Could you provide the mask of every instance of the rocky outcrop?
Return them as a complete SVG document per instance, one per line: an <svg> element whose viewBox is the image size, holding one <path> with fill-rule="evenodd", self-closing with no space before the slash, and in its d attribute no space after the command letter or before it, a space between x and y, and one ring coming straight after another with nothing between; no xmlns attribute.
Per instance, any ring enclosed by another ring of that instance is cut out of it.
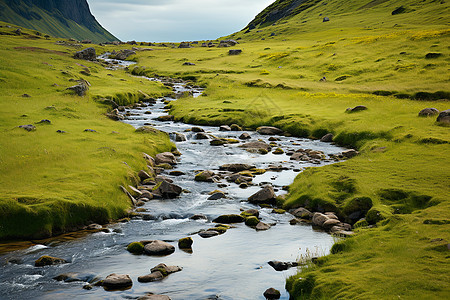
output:
<svg viewBox="0 0 450 300"><path fill-rule="evenodd" d="M84 49L75 53L74 56L75 59L81 59L86 60L95 61L97 56L95 48L91 47Z"/></svg>

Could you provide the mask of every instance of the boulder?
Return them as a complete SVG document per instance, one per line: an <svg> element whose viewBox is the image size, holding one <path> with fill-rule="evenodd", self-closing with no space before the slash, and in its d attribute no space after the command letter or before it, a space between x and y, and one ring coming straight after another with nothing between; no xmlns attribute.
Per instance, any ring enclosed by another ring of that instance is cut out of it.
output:
<svg viewBox="0 0 450 300"><path fill-rule="evenodd" d="M175 251L175 247L172 245L166 242L158 240L156 240L149 243L144 246L144 253L148 255L167 255L171 254Z"/></svg>
<svg viewBox="0 0 450 300"><path fill-rule="evenodd" d="M156 118L157 121L166 122L170 121L174 121L174 116L172 115L162 115L164 116L160 116Z"/></svg>
<svg viewBox="0 0 450 300"><path fill-rule="evenodd" d="M330 230L332 227L337 225L341 223L339 220L335 219L329 219L325 221L322 225L323 228L327 230Z"/></svg>
<svg viewBox="0 0 450 300"><path fill-rule="evenodd" d="M142 170L140 170L137 175L138 175L139 179L142 181L146 180L147 179L152 178L146 171Z"/></svg>
<svg viewBox="0 0 450 300"><path fill-rule="evenodd" d="M296 217L304 219L311 219L313 215L310 211L305 208L298 208L290 213Z"/></svg>
<svg viewBox="0 0 450 300"><path fill-rule="evenodd" d="M325 215L321 213L316 212L315 214L314 212L312 219L312 223L317 226L322 227L324 223L328 220L330 219Z"/></svg>
<svg viewBox="0 0 450 300"><path fill-rule="evenodd" d="M267 203L271 203L275 202L276 195L275 194L273 187L270 185L266 185L265 187L248 198L249 203L260 204Z"/></svg>
<svg viewBox="0 0 450 300"><path fill-rule="evenodd" d="M200 132L204 132L205 130L199 127L192 127L191 130L193 132L199 133Z"/></svg>
<svg viewBox="0 0 450 300"><path fill-rule="evenodd" d="M239 137L239 139L244 140L249 139L252 137L247 133L246 132L242 133Z"/></svg>
<svg viewBox="0 0 450 300"><path fill-rule="evenodd" d="M127 251L134 254L142 254L144 251L144 245L142 243L138 242L131 242L127 247Z"/></svg>
<svg viewBox="0 0 450 300"><path fill-rule="evenodd" d="M177 185L176 185L165 180L162 180L160 184L158 186L154 191L155 193L159 195L163 198L170 199L176 198L178 196L182 193L183 189Z"/></svg>
<svg viewBox="0 0 450 300"><path fill-rule="evenodd" d="M132 50L128 49L125 49L118 52L116 52L110 55L110 58L121 60L126 60L129 56L137 54L136 53L136 52Z"/></svg>
<svg viewBox="0 0 450 300"><path fill-rule="evenodd" d="M104 279L102 284L105 288L110 289L119 289L126 288L132 286L132 281L129 275L121 275L113 273L109 275Z"/></svg>
<svg viewBox="0 0 450 300"><path fill-rule="evenodd" d="M264 142L260 141L255 141L253 142L249 142L239 146L240 147L242 148L251 150L252 149L258 149L256 150L262 149L268 151L272 150L271 149L271 146L268 144Z"/></svg>
<svg viewBox="0 0 450 300"><path fill-rule="evenodd" d="M169 175L174 176L180 176L185 175L185 173L181 171L175 170L173 172L172 170L169 174Z"/></svg>
<svg viewBox="0 0 450 300"><path fill-rule="evenodd" d="M251 216L245 219L245 225L252 227L255 227L260 222L258 218L255 216Z"/></svg>
<svg viewBox="0 0 450 300"><path fill-rule="evenodd" d="M322 142L332 142L334 137L334 135L330 133L329 133L325 135L319 140Z"/></svg>
<svg viewBox="0 0 450 300"><path fill-rule="evenodd" d="M185 42L181 42L179 46L177 47L180 48L194 48L189 44L191 43Z"/></svg>
<svg viewBox="0 0 450 300"><path fill-rule="evenodd" d="M18 127L30 132L31 131L36 131L37 128L35 128L37 127L31 124L27 124L29 125L22 125L18 126Z"/></svg>
<svg viewBox="0 0 450 300"><path fill-rule="evenodd" d="M54 265L67 263L67 261L61 258L54 257L45 255L43 256L42 256L34 262L36 267L41 267L50 265Z"/></svg>
<svg viewBox="0 0 450 300"><path fill-rule="evenodd" d="M232 124L230 127L231 131L242 131L242 129L239 125L235 124Z"/></svg>
<svg viewBox="0 0 450 300"><path fill-rule="evenodd" d="M193 243L193 239L190 237L185 237L187 238L183 238L179 239L178 243L178 247L181 249L189 249L191 248Z"/></svg>
<svg viewBox="0 0 450 300"><path fill-rule="evenodd" d="M166 163L172 165L176 165L177 163L176 158L174 154L170 152L162 152L164 153L160 153L155 156L155 161L156 165L162 164Z"/></svg>
<svg viewBox="0 0 450 300"><path fill-rule="evenodd" d="M351 158L359 154L359 152L353 149L348 149L350 150L343 151L342 154L345 158Z"/></svg>
<svg viewBox="0 0 450 300"><path fill-rule="evenodd" d="M205 171L203 171L195 175L195 181L204 182L214 182L213 175L214 177L215 173L211 171L207 170Z"/></svg>
<svg viewBox="0 0 450 300"><path fill-rule="evenodd" d="M270 229L271 226L270 225L263 222L259 222L256 226L255 229L258 231L264 231Z"/></svg>
<svg viewBox="0 0 450 300"><path fill-rule="evenodd" d="M96 60L96 52L95 48L91 47L84 49L75 53L74 56L75 59L80 59L93 61Z"/></svg>
<svg viewBox="0 0 450 300"><path fill-rule="evenodd" d="M239 163L235 163L233 164L226 164L219 167L220 170L224 170L232 172L239 172L252 169L257 167L253 165Z"/></svg>
<svg viewBox="0 0 450 300"><path fill-rule="evenodd" d="M424 108L426 109L422 109L418 114L418 116L423 117L427 117L437 115L441 112L435 108Z"/></svg>
<svg viewBox="0 0 450 300"><path fill-rule="evenodd" d="M73 282L85 282L92 283L99 280L99 278L94 274L82 274L74 273L70 272L72 273L66 273L55 276L53 279L59 281L63 281L68 283Z"/></svg>
<svg viewBox="0 0 450 300"><path fill-rule="evenodd" d="M160 271L164 275L166 276L170 274L178 272L182 270L182 268L178 266L167 266L166 264L162 263L159 264L151 269L152 274L154 272Z"/></svg>
<svg viewBox="0 0 450 300"><path fill-rule="evenodd" d="M201 214L196 214L192 216L188 219L195 220L206 220L208 219L205 215Z"/></svg>
<svg viewBox="0 0 450 300"><path fill-rule="evenodd" d="M228 54L231 55L238 55L242 53L242 50L238 49L232 49L234 50L229 50Z"/></svg>
<svg viewBox="0 0 450 300"><path fill-rule="evenodd" d="M257 128L257 132L263 135L279 135L283 133L284 131L278 128L269 126L262 126Z"/></svg>
<svg viewBox="0 0 450 300"><path fill-rule="evenodd" d="M269 288L263 293L264 297L268 300L280 299L281 295L280 291L277 290L273 288Z"/></svg>
<svg viewBox="0 0 450 300"><path fill-rule="evenodd" d="M276 271L282 271L287 270L292 267L298 266L298 263L296 262L289 262L273 261L269 261L268 264L273 267Z"/></svg>
<svg viewBox="0 0 450 300"><path fill-rule="evenodd" d="M195 139L200 140L201 140L209 139L209 137L206 133L202 132L200 132L195 135Z"/></svg>
<svg viewBox="0 0 450 300"><path fill-rule="evenodd" d="M78 84L67 88L66 90L72 91L72 92L81 97L85 95L86 95L86 93L89 89L88 83L87 85L86 82L82 80L80 80Z"/></svg>
<svg viewBox="0 0 450 300"><path fill-rule="evenodd" d="M162 272L158 271L154 272L151 273L151 274L140 276L138 277L138 281L142 283L144 283L158 281L162 280L165 277Z"/></svg>
<svg viewBox="0 0 450 300"><path fill-rule="evenodd" d="M352 113L366 110L369 109L365 106L363 105L359 105L353 108L349 108L345 111L348 113Z"/></svg>
<svg viewBox="0 0 450 300"><path fill-rule="evenodd" d="M212 230L205 230L207 231L202 231L198 233L199 236L203 238L210 238L216 236L220 234L218 231Z"/></svg>
<svg viewBox="0 0 450 300"><path fill-rule="evenodd" d="M450 109L448 109L439 113L439 114L436 121L440 123L450 124Z"/></svg>
<svg viewBox="0 0 450 300"><path fill-rule="evenodd" d="M227 125L222 125L221 127L220 125L219 131L231 131L231 128Z"/></svg>
<svg viewBox="0 0 450 300"><path fill-rule="evenodd" d="M323 20L323 22L329 22L330 21L329 17L324 17Z"/></svg>
<svg viewBox="0 0 450 300"><path fill-rule="evenodd" d="M231 214L227 215L222 215L213 220L213 222L218 223L232 224L233 223L241 223L245 221L245 219L243 216L235 214Z"/></svg>
<svg viewBox="0 0 450 300"><path fill-rule="evenodd" d="M206 200L216 200L224 198L226 198L225 194L222 192L217 192L213 194Z"/></svg>
<svg viewBox="0 0 450 300"><path fill-rule="evenodd" d="M240 214L243 216L246 217L254 216L258 218L259 216L259 211L256 209L249 209L244 211Z"/></svg>
<svg viewBox="0 0 450 300"><path fill-rule="evenodd" d="M176 143L177 142L182 142L187 140L185 135L181 133L174 133Z"/></svg>

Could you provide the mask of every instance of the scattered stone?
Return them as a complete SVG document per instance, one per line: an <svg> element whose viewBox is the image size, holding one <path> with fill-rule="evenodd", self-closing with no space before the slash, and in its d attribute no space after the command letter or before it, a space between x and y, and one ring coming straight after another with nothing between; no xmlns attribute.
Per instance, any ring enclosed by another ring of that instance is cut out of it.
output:
<svg viewBox="0 0 450 300"><path fill-rule="evenodd" d="M175 252L175 247L172 245L163 241L157 240L153 241L152 241L144 246L144 253L148 255L169 255Z"/></svg>
<svg viewBox="0 0 450 300"><path fill-rule="evenodd" d="M234 50L229 50L228 54L231 55L238 55L242 53L242 50L238 49L232 49Z"/></svg>
<svg viewBox="0 0 450 300"><path fill-rule="evenodd" d="M256 168L254 165L251 165L239 163L234 163L236 164L226 164L219 167L220 170L224 170L232 172L239 172Z"/></svg>
<svg viewBox="0 0 450 300"><path fill-rule="evenodd" d="M136 52L132 50L128 49L126 49L116 52L114 51L110 56L110 58L121 60L126 60L129 56L137 54L136 53Z"/></svg>
<svg viewBox="0 0 450 300"><path fill-rule="evenodd" d="M439 114L436 121L440 123L450 124L450 109L448 109L439 113Z"/></svg>
<svg viewBox="0 0 450 300"><path fill-rule="evenodd" d="M162 295L152 294L150 293L142 297L138 298L138 300L170 300L172 299L168 296L166 295Z"/></svg>
<svg viewBox="0 0 450 300"><path fill-rule="evenodd" d="M328 220L330 219L325 215L321 213L316 212L315 214L314 212L312 219L312 223L317 226L322 227L324 223Z"/></svg>
<svg viewBox="0 0 450 300"><path fill-rule="evenodd" d="M242 129L239 125L235 124L232 124L230 127L231 131L242 131Z"/></svg>
<svg viewBox="0 0 450 300"><path fill-rule="evenodd" d="M256 229L258 231L264 231L270 229L271 226L270 225L263 222L259 222L256 226L255 230Z"/></svg>
<svg viewBox="0 0 450 300"><path fill-rule="evenodd" d="M231 214L227 215L222 215L213 220L213 222L218 223L232 224L233 223L241 223L245 221L245 219L243 216L234 214Z"/></svg>
<svg viewBox="0 0 450 300"><path fill-rule="evenodd" d="M330 133L329 133L325 135L319 140L322 142L332 142L334 137L334 135Z"/></svg>
<svg viewBox="0 0 450 300"><path fill-rule="evenodd" d="M25 93L25 94L22 95L22 97L26 98L30 98L31 96L30 95Z"/></svg>
<svg viewBox="0 0 450 300"><path fill-rule="evenodd" d="M179 239L178 243L178 247L181 249L190 249L192 248L193 240L191 237L187 237L185 238Z"/></svg>
<svg viewBox="0 0 450 300"><path fill-rule="evenodd" d="M167 163L171 165L176 165L177 163L176 158L174 154L170 152L162 152L164 153L160 153L155 156L155 162L157 165Z"/></svg>
<svg viewBox="0 0 450 300"><path fill-rule="evenodd" d="M291 212L291 214L302 219L311 219L313 215L310 211L305 208L298 208Z"/></svg>
<svg viewBox="0 0 450 300"><path fill-rule="evenodd" d="M159 271L155 271L157 272L152 272L152 273L147 275L141 276L138 277L138 281L142 283L144 283L158 281L162 280L164 277L164 275Z"/></svg>
<svg viewBox="0 0 450 300"><path fill-rule="evenodd" d="M42 256L34 262L36 267L41 267L50 265L54 265L68 263L67 261L61 258L54 257L45 255L43 256Z"/></svg>
<svg viewBox="0 0 450 300"><path fill-rule="evenodd" d="M188 219L195 220L206 220L208 219L205 215L201 214L196 214L192 216Z"/></svg>
<svg viewBox="0 0 450 300"><path fill-rule="evenodd" d="M257 128L257 132L263 135L279 135L283 133L284 131L278 128L269 126L262 126Z"/></svg>
<svg viewBox="0 0 450 300"><path fill-rule="evenodd" d="M174 121L174 116L172 115L162 115L164 116L160 116L156 118L157 121L166 122L170 121Z"/></svg>
<svg viewBox="0 0 450 300"><path fill-rule="evenodd" d="M271 146L268 144L264 142L260 141L255 141L253 142L249 142L239 146L240 147L249 150L255 149L253 150L258 150L263 149L261 150L269 151L271 150Z"/></svg>
<svg viewBox="0 0 450 300"><path fill-rule="evenodd" d="M277 290L273 288L269 288L263 293L264 297L268 300L280 299L281 295L280 291Z"/></svg>
<svg viewBox="0 0 450 300"><path fill-rule="evenodd" d="M190 44L189 42L181 42L179 46L177 47L180 48L193 48Z"/></svg>
<svg viewBox="0 0 450 300"><path fill-rule="evenodd" d="M84 132L94 132L92 133L98 132L96 130L92 129L85 129Z"/></svg>
<svg viewBox="0 0 450 300"><path fill-rule="evenodd" d="M269 203L269 204L274 202L276 197L273 187L270 185L266 185L265 187L248 198L249 203L260 204Z"/></svg>
<svg viewBox="0 0 450 300"><path fill-rule="evenodd" d="M260 222L258 218L254 216L251 216L245 219L245 225L252 227L256 227Z"/></svg>
<svg viewBox="0 0 450 300"><path fill-rule="evenodd" d="M117 109L113 109L111 112L106 114L107 117L111 119L116 121L123 120L124 118L124 116L120 114L119 110Z"/></svg>
<svg viewBox="0 0 450 300"><path fill-rule="evenodd" d="M323 20L323 22L329 22L330 21L329 17L324 17Z"/></svg>
<svg viewBox="0 0 450 300"><path fill-rule="evenodd" d="M259 216L259 211L256 209L249 209L244 211L240 214L244 217L246 217L255 216L257 219Z"/></svg>
<svg viewBox="0 0 450 300"><path fill-rule="evenodd" d="M348 149L350 150L345 150L347 151L342 152L342 156L344 156L346 158L351 158L359 154L359 152L353 149Z"/></svg>
<svg viewBox="0 0 450 300"><path fill-rule="evenodd" d="M80 80L78 84L67 88L66 90L72 91L73 92L77 95L81 97L86 95L87 91L89 90L89 86L88 85L84 80Z"/></svg>
<svg viewBox="0 0 450 300"><path fill-rule="evenodd" d="M177 185L173 184L166 180L162 180L158 186L154 191L155 194L159 195L163 198L168 199L172 199L177 197L182 193L183 189Z"/></svg>
<svg viewBox="0 0 450 300"><path fill-rule="evenodd" d="M182 142L187 140L185 135L180 133L174 133L175 137L175 141L178 142Z"/></svg>
<svg viewBox="0 0 450 300"><path fill-rule="evenodd" d="M102 284L105 288L110 289L119 289L126 288L132 286L132 281L129 275L119 275L114 273L109 275L103 280Z"/></svg>
<svg viewBox="0 0 450 300"><path fill-rule="evenodd" d="M96 60L96 52L95 48L91 47L90 47L83 50L79 51L74 54L74 58L76 59L80 59L94 61Z"/></svg>
<svg viewBox="0 0 450 300"><path fill-rule="evenodd" d="M435 108L426 108L422 110L418 113L418 116L423 117L427 117L437 115L441 112Z"/></svg>
<svg viewBox="0 0 450 300"><path fill-rule="evenodd" d="M184 62L183 65L186 66L195 66L196 64L189 62Z"/></svg>
<svg viewBox="0 0 450 300"><path fill-rule="evenodd" d="M219 236L217 235L221 234L217 231L213 230L205 230L207 231L202 231L198 233L199 236L203 238L210 238L215 236Z"/></svg>
<svg viewBox="0 0 450 300"><path fill-rule="evenodd" d="M239 137L239 139L243 140L250 139L251 137L248 133L244 132L246 133L242 133Z"/></svg>
<svg viewBox="0 0 450 300"><path fill-rule="evenodd" d="M36 131L37 128L33 125L29 124L27 125L21 125L17 127L24 129L25 129L25 130L30 132L31 131Z"/></svg>
<svg viewBox="0 0 450 300"><path fill-rule="evenodd" d="M151 178L153 177L149 175L146 171L142 170L141 170L137 173L139 174L137 174L141 181L143 181L147 179Z"/></svg>
<svg viewBox="0 0 450 300"><path fill-rule="evenodd" d="M204 182L214 182L214 178L212 177L216 174L214 172L207 170L205 171L203 171L195 175L195 181Z"/></svg>
<svg viewBox="0 0 450 300"><path fill-rule="evenodd" d="M191 130L193 132L199 133L200 132L204 132L204 129L203 129L199 127L192 127Z"/></svg>
<svg viewBox="0 0 450 300"><path fill-rule="evenodd" d="M80 282L78 281L92 283L99 280L99 278L94 274L85 274L69 273L65 273L59 275L55 277L52 278L57 281L72 282Z"/></svg>
<svg viewBox="0 0 450 300"><path fill-rule="evenodd" d="M278 155L284 154L284 151L280 148L276 148L273 152L273 154Z"/></svg>
<svg viewBox="0 0 450 300"><path fill-rule="evenodd" d="M296 262L289 262L273 261L269 261L268 264L273 267L276 271L281 271L288 270L289 268L298 266L298 263Z"/></svg>
<svg viewBox="0 0 450 300"><path fill-rule="evenodd" d="M353 108L347 108L346 112L348 113L352 113L366 110L368 109L367 107L362 105L359 105Z"/></svg>
<svg viewBox="0 0 450 300"><path fill-rule="evenodd" d="M231 131L231 128L227 125L222 125L221 127L220 125L219 131Z"/></svg>
<svg viewBox="0 0 450 300"><path fill-rule="evenodd" d="M200 132L195 135L195 139L200 140L204 140L209 139L209 137L206 133Z"/></svg>
<svg viewBox="0 0 450 300"><path fill-rule="evenodd" d="M224 198L226 198L226 195L222 192L217 192L213 194L206 200L218 200Z"/></svg>
<svg viewBox="0 0 450 300"><path fill-rule="evenodd" d="M171 171L169 174L169 175L174 176L180 176L185 175L185 173L181 171L175 170L176 171Z"/></svg>

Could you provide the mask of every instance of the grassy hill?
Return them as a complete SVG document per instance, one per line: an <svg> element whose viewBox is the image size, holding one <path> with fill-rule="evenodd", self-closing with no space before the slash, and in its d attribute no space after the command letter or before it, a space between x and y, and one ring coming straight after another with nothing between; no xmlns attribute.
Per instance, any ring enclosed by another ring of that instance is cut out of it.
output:
<svg viewBox="0 0 450 300"><path fill-rule="evenodd" d="M35 30L55 37L66 38L73 38L79 40L90 40L97 43L119 40L106 30L99 24L91 13L86 0L80 0L58 1L52 0L48 1L14 0L0 0L0 21L11 23Z"/></svg>
<svg viewBox="0 0 450 300"><path fill-rule="evenodd" d="M347 161L317 169L307 169L296 178L283 205L287 208L303 206L313 210L323 209L336 211L344 220L361 198L371 200L370 210L356 226L356 236L340 241L333 247L332 254L301 270L298 275L288 279L287 286L293 299L441 299L450 297L447 272L449 253L450 230L449 172L446 166L450 162L449 125L436 122L436 117L418 117L419 111L430 106L443 111L449 108L449 4L443 1L303 1L316 4L273 22L255 22L253 30L248 28L221 39L232 38L240 43L233 48L244 51L239 55L228 55L229 48L196 47L188 49L159 48L151 53L136 55L139 66L132 72L136 74L161 74L191 78L206 87L205 95L197 99L181 99L173 103L171 112L177 119L192 123L221 125L236 123L252 129L264 124L277 126L296 136L319 138L326 133L333 133L337 144L358 149L360 155ZM346 108L364 104L369 110L356 113L346 113ZM273 6L284 4L290 1L276 1ZM185 61L196 65L183 66ZM326 16L330 21L322 22Z"/></svg>
<svg viewBox="0 0 450 300"><path fill-rule="evenodd" d="M140 91L152 96L160 96L171 91L160 84L138 79L121 70L106 70L100 63L74 59L72 54L80 49L73 43L57 44L55 39L48 39L35 35L35 31L22 28L22 35L10 34L16 29L7 27L6 23L0 22L0 88L2 92L0 98L0 183L0 239L41 238L76 229L93 222L104 223L127 215L127 211L131 206L129 198L118 188L136 182L136 171L146 168L146 163L142 156L143 152L153 155L159 152L169 151L174 147L166 133L146 134L136 133L133 127L107 118L105 113L112 108L95 99L111 98L121 105L131 104L146 98ZM77 84L74 80L88 80L91 86L86 96L80 97L69 93L66 88ZM32 124L37 130L29 132L17 126ZM96 45L98 52L108 50ZM85 132L85 129L92 129L97 132ZM40 120L50 120L49 124Z"/></svg>

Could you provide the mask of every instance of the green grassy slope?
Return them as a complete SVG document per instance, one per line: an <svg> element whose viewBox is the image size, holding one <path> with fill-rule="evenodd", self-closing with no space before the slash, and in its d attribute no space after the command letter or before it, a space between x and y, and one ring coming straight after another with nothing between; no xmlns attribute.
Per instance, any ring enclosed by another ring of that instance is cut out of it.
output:
<svg viewBox="0 0 450 300"><path fill-rule="evenodd" d="M244 50L241 55L228 56L228 48L158 49L149 53L140 53L136 56L140 66L133 71L137 74L161 74L191 78L206 87L205 95L196 99L181 99L172 104L172 113L178 119L193 123L218 125L235 123L254 128L262 124L278 126L295 135L318 138L328 132L333 133L338 144L358 149L361 155L347 161L317 169L306 170L297 177L284 204L286 208L305 206L313 210L323 207L335 211L344 219L357 198L369 197L373 204L364 222L360 223L355 236L337 244L333 249L333 253L288 280L287 285L293 299L440 299L449 297L448 280L448 244L450 233L448 162L450 158L449 126L436 123L436 117L422 118L417 115L422 108L434 107L441 111L449 108L449 53L450 29L448 25L449 4L442 1L336 1L318 4L292 17L278 21L272 26L261 26L245 34L245 30L224 38L240 39L236 48ZM346 108L364 104L369 110L351 114L345 113ZM391 15L401 4L405 7L404 13ZM193 62L196 66L182 66L185 61ZM322 22L323 16L329 16L330 22ZM438 53L435 58L428 58L430 53ZM318 81L325 75L327 82Z"/></svg>
<svg viewBox="0 0 450 300"><path fill-rule="evenodd" d="M91 40L96 43L111 41L115 41L119 40L115 37L94 20L94 24L92 26L92 30L81 24L79 24L72 20L63 17L60 13L43 9L37 6L30 6L22 1L19 3L14 3L14 5L20 7L23 13L21 14L11 8L8 1L2 0L0 2L0 21L3 21L39 31L40 32L56 37L65 38L73 38L79 40Z"/></svg>
<svg viewBox="0 0 450 300"><path fill-rule="evenodd" d="M56 45L54 39L47 40L33 35L34 31L23 29L23 36L0 35L0 87L1 91L0 134L0 239L15 238L45 237L94 222L102 223L124 216L131 205L128 199L118 186L134 183L136 171L146 167L142 152L152 155L158 152L169 151L174 147L165 133L155 134L138 134L131 126L108 119L104 114L110 108L93 100L105 97L122 100L122 104L130 104L143 98L141 91L153 96L159 96L171 91L160 84L141 80L121 71L105 70L101 64L73 59L72 55L78 48ZM65 89L75 84L69 80L82 78L92 83L88 95L81 97L69 94ZM18 125L35 124L37 131L27 132ZM6 23L1 23L0 32L7 33L13 29L5 27ZM50 125L36 123L43 119L51 120ZM98 132L84 132L85 129L93 129ZM22 97L25 93L32 97ZM67 133L57 133L58 129ZM103 49L97 46L98 52Z"/></svg>

